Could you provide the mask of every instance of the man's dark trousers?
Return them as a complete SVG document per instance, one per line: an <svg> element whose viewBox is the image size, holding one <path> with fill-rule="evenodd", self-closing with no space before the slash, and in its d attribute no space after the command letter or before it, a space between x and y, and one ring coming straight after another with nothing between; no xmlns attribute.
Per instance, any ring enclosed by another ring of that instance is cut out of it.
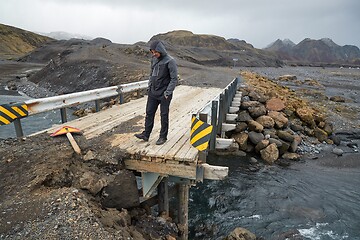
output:
<svg viewBox="0 0 360 240"><path fill-rule="evenodd" d="M172 95L168 96L167 100L164 96L158 97L159 98L149 95L148 94L148 98L146 108L145 128L144 132L143 132L146 137L149 137L152 131L154 124L154 122L155 114L159 105L160 105L161 126L160 135L161 136L158 137L167 139L169 124L169 108L172 97Z"/></svg>

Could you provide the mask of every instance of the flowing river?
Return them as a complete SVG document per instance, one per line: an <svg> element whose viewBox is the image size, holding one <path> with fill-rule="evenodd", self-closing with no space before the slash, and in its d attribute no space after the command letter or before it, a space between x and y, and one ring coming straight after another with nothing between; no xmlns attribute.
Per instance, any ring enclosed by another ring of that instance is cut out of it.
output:
<svg viewBox="0 0 360 240"><path fill-rule="evenodd" d="M302 162L297 162L285 169L278 166L263 166L260 171L254 172L249 171L249 158L229 157L210 157L209 162L215 165L229 166L229 177L223 181L206 181L191 189L189 215L190 221L191 239L222 239L237 227L244 227L264 239L292 239L285 236L298 234L299 239L317 239L321 240L334 239L347 239L355 240L360 238L360 168L343 168L327 167L316 160L309 160Z"/></svg>

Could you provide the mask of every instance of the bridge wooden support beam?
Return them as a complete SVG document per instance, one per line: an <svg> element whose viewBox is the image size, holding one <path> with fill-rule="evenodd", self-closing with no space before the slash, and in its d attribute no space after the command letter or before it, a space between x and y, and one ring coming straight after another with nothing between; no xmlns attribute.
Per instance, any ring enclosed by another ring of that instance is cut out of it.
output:
<svg viewBox="0 0 360 240"><path fill-rule="evenodd" d="M169 193L168 182L168 178L164 178L159 185L157 191L158 189L158 203L159 215L163 216L164 217L169 217Z"/></svg>
<svg viewBox="0 0 360 240"><path fill-rule="evenodd" d="M222 180L228 176L228 167L210 165L205 163L200 164L196 165L189 165L169 163L160 163L144 161L136 160L125 160L125 165L126 169L139 171L142 172L148 172L157 173L161 175L174 176L191 180L197 180L202 181L203 179L216 180ZM197 172L203 172L203 176L200 180L197 176ZM197 168L202 168L204 171L197 171Z"/></svg>
<svg viewBox="0 0 360 240"><path fill-rule="evenodd" d="M180 239L185 240L189 239L188 238L188 212L189 193L190 185L186 183L182 184L178 184L178 198L179 202L178 211L178 225L180 232Z"/></svg>

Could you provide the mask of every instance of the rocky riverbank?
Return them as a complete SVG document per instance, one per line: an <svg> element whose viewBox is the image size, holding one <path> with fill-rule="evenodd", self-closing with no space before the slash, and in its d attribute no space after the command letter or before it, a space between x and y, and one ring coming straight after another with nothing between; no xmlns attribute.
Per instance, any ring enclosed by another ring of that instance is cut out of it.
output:
<svg viewBox="0 0 360 240"><path fill-rule="evenodd" d="M302 141L307 137L314 137L319 143L324 141L330 144L334 144L334 140L338 146L340 141L333 133L332 123L327 120L324 114L304 100L300 99L295 93L288 88L280 86L268 79L250 72L243 72L242 75L248 86L241 89L243 95L241 104L236 121L236 128L231 135L238 144L239 150L247 152L254 152L260 155L262 159L271 165L280 158L287 160L299 160L298 148Z"/></svg>
<svg viewBox="0 0 360 240"><path fill-rule="evenodd" d="M277 85L285 89L302 101L300 105L305 104L309 107L315 109L317 115L320 114L325 117L327 122L332 125L332 134L329 136L331 141L317 138L311 134L306 134L298 149L298 153L301 153L303 159L321 159L325 157L330 160L332 166L359 166L360 162L353 159L359 159L360 131L360 90L359 86L360 80L360 70L355 68L331 68L297 67L284 67L282 68L248 68L243 70L259 74L254 76L253 80L247 80L246 83L256 89L263 89L264 91L268 88L266 82ZM261 78L267 81L257 81L256 78ZM272 92L277 92L274 88ZM309 127L307 123L303 125ZM286 110L285 114L289 113ZM295 118L290 118L291 121Z"/></svg>

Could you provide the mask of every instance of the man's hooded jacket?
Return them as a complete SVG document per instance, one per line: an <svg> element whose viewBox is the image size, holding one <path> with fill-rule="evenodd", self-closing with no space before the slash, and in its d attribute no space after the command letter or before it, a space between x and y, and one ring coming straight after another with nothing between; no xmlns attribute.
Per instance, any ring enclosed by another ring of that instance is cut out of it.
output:
<svg viewBox="0 0 360 240"><path fill-rule="evenodd" d="M161 41L153 41L150 46L150 50L154 50L160 53L161 55L159 58L153 57L151 63L151 72L149 82L149 95L157 98L161 98L163 96L170 96L173 92L177 83L178 76L176 62L167 52L164 45Z"/></svg>

